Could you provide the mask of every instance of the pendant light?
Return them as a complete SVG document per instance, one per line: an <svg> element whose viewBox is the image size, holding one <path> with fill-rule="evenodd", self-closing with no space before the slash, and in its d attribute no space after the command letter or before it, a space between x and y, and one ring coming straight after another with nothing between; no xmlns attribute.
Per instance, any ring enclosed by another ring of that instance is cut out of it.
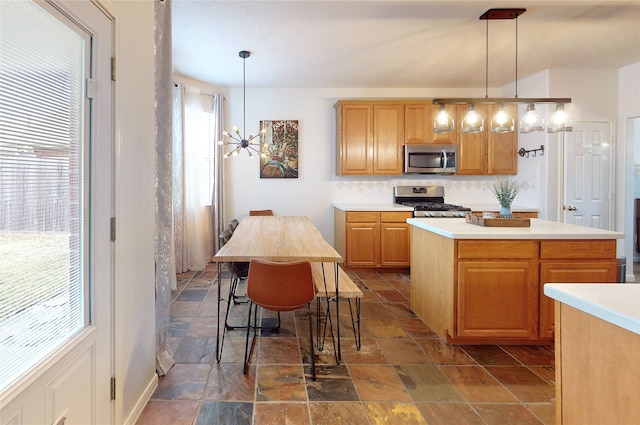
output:
<svg viewBox="0 0 640 425"><path fill-rule="evenodd" d="M434 122L434 133L449 133L455 131L455 124L453 119L448 113L446 109L446 105L442 104L439 107L439 111Z"/></svg>
<svg viewBox="0 0 640 425"><path fill-rule="evenodd" d="M471 102L467 113L461 124L461 129L462 133L478 133L484 131L484 121L482 117L479 116L475 110L475 105Z"/></svg>
<svg viewBox="0 0 640 425"><path fill-rule="evenodd" d="M545 125L544 120L537 112L534 103L528 103L526 113L520 122L519 129L520 133L540 132L544 131Z"/></svg>
<svg viewBox="0 0 640 425"><path fill-rule="evenodd" d="M479 20L486 20L486 51L485 74L485 98L436 98L432 100L432 104L439 104L442 111L444 105L455 104L469 105L469 112L461 122L462 133L470 133L483 131L484 127L478 124L480 118L475 111L475 105L482 104L499 104L497 115L491 120L490 127L491 131L495 133L512 132L515 128L515 120L507 113L504 104L527 104L527 112L520 122L520 133L526 133L540 131L544 131L545 122L535 110L535 104L556 104L556 111L553 117L549 120L547 132L551 133L563 131L572 131L572 124L564 110L564 105L572 102L571 98L518 98L518 17L527 10L523 8L504 8L502 9L490 9L480 16ZM488 20L515 19L515 98L488 98ZM438 126L437 119L434 123L434 129Z"/></svg>
<svg viewBox="0 0 640 425"><path fill-rule="evenodd" d="M556 110L549 121L547 128L547 133L568 132L572 131L572 121L568 117L564 109L564 104L560 103L556 105Z"/></svg>
<svg viewBox="0 0 640 425"><path fill-rule="evenodd" d="M500 103L498 111L495 116L491 122L491 132L496 133L505 133L514 131L514 119L506 112L505 108L504 103Z"/></svg>
<svg viewBox="0 0 640 425"><path fill-rule="evenodd" d="M239 55L243 60L243 131L242 136L237 126L233 126L233 133L227 131L223 131L224 136L231 140L225 141L218 141L218 145L223 146L231 145L236 147L223 156L225 159L231 156L237 156L242 149L246 149L250 158L253 158L253 152L260 153L254 146L260 146L260 142L254 140L260 137L261 133L255 134L251 133L248 137L245 137L246 131L246 80L245 61L250 55L250 51L239 51Z"/></svg>

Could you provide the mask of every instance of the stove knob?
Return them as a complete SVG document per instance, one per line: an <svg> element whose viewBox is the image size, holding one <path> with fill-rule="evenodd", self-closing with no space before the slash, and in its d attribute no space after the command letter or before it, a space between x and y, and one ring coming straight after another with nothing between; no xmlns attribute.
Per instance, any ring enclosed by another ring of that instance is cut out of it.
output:
<svg viewBox="0 0 640 425"><path fill-rule="evenodd" d="M430 212L430 216L433 217L435 217L435 213L434 212Z"/></svg>
<svg viewBox="0 0 640 425"><path fill-rule="evenodd" d="M445 212L443 212L441 213L442 217L446 217L447 215L447 213Z"/></svg>

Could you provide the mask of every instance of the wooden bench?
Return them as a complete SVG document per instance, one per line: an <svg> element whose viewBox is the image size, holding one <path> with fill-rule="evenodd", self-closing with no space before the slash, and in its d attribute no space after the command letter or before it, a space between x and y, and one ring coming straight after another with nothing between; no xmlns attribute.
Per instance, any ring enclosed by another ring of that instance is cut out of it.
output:
<svg viewBox="0 0 640 425"><path fill-rule="evenodd" d="M339 299L345 299L348 301L355 341L357 350L360 350L361 343L360 332L360 301L363 297L363 293L360 289L340 266L330 262L310 262L311 266L314 283L317 291L316 296L318 308L318 349L322 351L324 344L324 339L326 335L326 324L328 320L331 325L330 303ZM321 299L327 299L326 306L323 317L321 313L320 303ZM334 267L338 268L338 296L336 299L335 271ZM324 323L323 335L320 337L320 323ZM355 317L351 301L355 298ZM332 339L334 340L333 329L330 325ZM338 321L337 315L335 320Z"/></svg>
<svg viewBox="0 0 640 425"><path fill-rule="evenodd" d="M335 278L334 263L328 262L321 263L319 262L311 262L312 273L317 292L317 297L326 298L326 294L327 290L331 294L335 294ZM352 298L363 298L363 293L342 268L343 267L338 266L339 291L338 296L343 299ZM326 290L325 287L325 281L326 283Z"/></svg>

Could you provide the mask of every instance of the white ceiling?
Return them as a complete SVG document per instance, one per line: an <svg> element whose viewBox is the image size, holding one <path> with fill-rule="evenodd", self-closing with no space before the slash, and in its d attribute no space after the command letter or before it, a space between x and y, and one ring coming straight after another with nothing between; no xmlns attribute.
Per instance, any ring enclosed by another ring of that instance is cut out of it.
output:
<svg viewBox="0 0 640 425"><path fill-rule="evenodd" d="M431 0L349 1L342 0L254 1L172 0L173 63L174 73L221 87L242 87L243 61L237 54L241 49L252 53L246 61L246 87L285 87L350 88L485 87L486 42L488 21L488 87L500 87L514 81L516 72L516 20L479 20L480 15L490 8L527 8L517 21L518 79L546 69L587 68L617 68L640 61L640 0L571 1L541 0L516 2L512 1L435 1Z"/></svg>

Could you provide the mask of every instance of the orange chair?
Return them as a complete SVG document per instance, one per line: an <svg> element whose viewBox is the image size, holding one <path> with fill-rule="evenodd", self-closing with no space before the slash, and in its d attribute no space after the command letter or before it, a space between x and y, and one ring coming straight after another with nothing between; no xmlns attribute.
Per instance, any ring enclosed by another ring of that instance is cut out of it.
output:
<svg viewBox="0 0 640 425"><path fill-rule="evenodd" d="M247 295L250 301L247 328L244 365L244 375L248 370L249 358L254 347L256 335L261 328L257 326L257 307L278 312L278 324L274 330L278 330L280 326L280 312L297 310L307 305L307 311L309 323L309 338L312 380L316 381L315 361L311 307L311 302L315 299L316 291L310 263L306 261L286 262L273 262L254 259L250 264L247 286ZM249 345L249 334L253 327L254 333L250 350ZM253 326L250 322L253 313Z"/></svg>
<svg viewBox="0 0 640 425"><path fill-rule="evenodd" d="M272 216L274 215L272 210L270 209L266 209L268 210L251 210L249 213L250 216Z"/></svg>

